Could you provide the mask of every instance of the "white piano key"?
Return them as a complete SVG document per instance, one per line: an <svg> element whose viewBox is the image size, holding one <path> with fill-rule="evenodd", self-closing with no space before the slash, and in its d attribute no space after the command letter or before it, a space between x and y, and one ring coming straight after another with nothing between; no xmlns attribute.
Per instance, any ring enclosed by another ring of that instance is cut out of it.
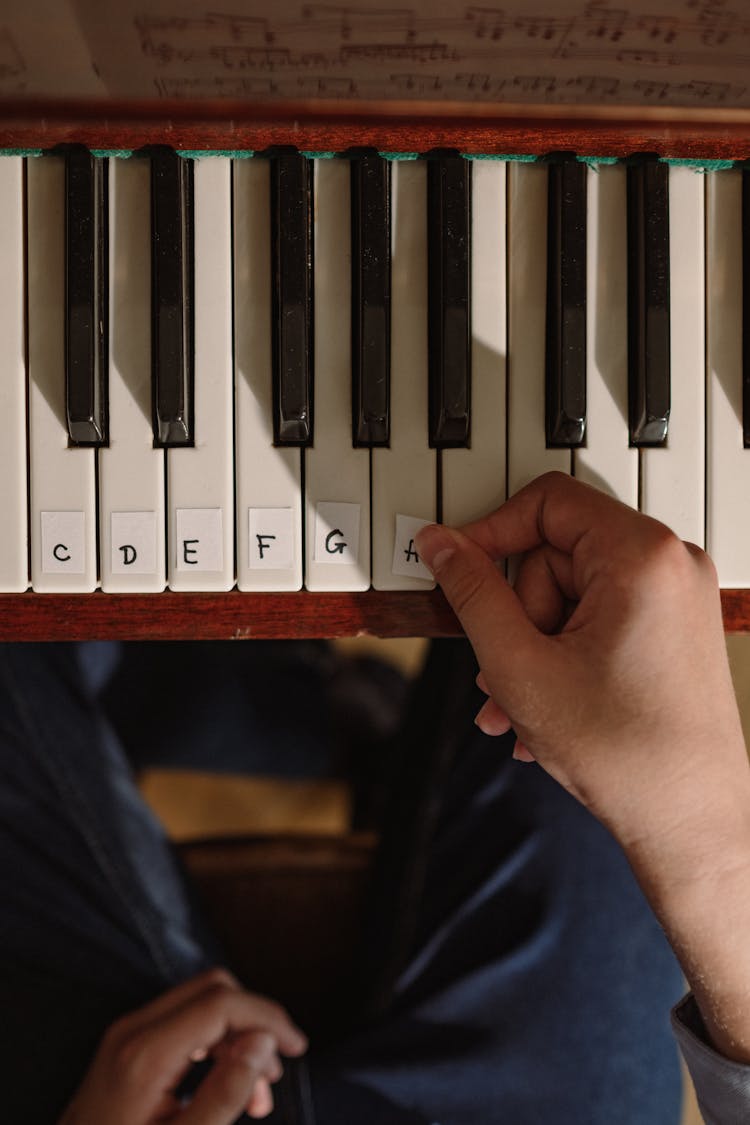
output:
<svg viewBox="0 0 750 1125"><path fill-rule="evenodd" d="M470 449L442 449L442 519L448 525L458 525L478 518L497 508L506 498L506 369L507 347L506 315L506 166L504 162L477 160L471 165L472 219L471 327L472 336L471 431Z"/></svg>
<svg viewBox="0 0 750 1125"><path fill-rule="evenodd" d="M239 589L246 591L298 590L302 584L302 528L301 451L293 447L274 448L272 414L270 172L268 159L243 159L234 162L234 225L235 311L237 563Z"/></svg>
<svg viewBox="0 0 750 1125"><path fill-rule="evenodd" d="M671 166L669 172L670 294L670 343L671 405L667 441L664 447L640 449L640 494L642 511L666 524L682 539L704 546L705 504L704 454L705 436L705 344L704 327L705 305L705 175L687 167Z"/></svg>
<svg viewBox="0 0 750 1125"><path fill-rule="evenodd" d="M553 470L569 473L571 469L571 451L567 449L547 449L546 444L545 421L545 345L547 226L547 168L540 163L511 163L509 170L509 277L508 450L508 494L512 495L542 473Z"/></svg>
<svg viewBox="0 0 750 1125"><path fill-rule="evenodd" d="M104 592L154 592L163 590L166 584L164 450L153 448L151 396L151 321L150 172L148 160L134 159L109 161L109 385L110 447L99 449L99 515L101 584Z"/></svg>
<svg viewBox="0 0 750 1125"><path fill-rule="evenodd" d="M368 448L353 448L351 401L351 261L350 226L345 220L350 213L350 170L348 161L320 159L314 161L314 446L305 450L306 532L305 586L310 590L366 590L370 584L370 460Z"/></svg>
<svg viewBox="0 0 750 1125"><path fill-rule="evenodd" d="M20 592L28 587L28 525L26 471L26 370L24 314L24 237L23 158L3 156L0 160L0 245L4 249L0 258L0 338L3 342L2 376L0 381L0 521L0 592Z"/></svg>
<svg viewBox="0 0 750 1125"><path fill-rule="evenodd" d="M574 475L579 479L606 492L634 508L638 507L638 450L629 447L627 342L627 247L626 170L624 166L602 164L590 169L587 180L587 421L584 447L573 450Z"/></svg>
<svg viewBox="0 0 750 1125"><path fill-rule="evenodd" d="M707 175L707 316L706 320L707 354L707 394L706 461L707 477L706 548L716 565L722 587L750 587L750 451L743 448L742 415L742 232L741 172L733 170L712 172Z"/></svg>
<svg viewBox="0 0 750 1125"><path fill-rule="evenodd" d="M84 592L96 589L96 500L95 451L89 448L69 447L66 417L64 347L64 163L61 157L42 157L27 160L29 414L30 519L32 586L38 592ZM80 542L70 542L68 532L77 534L80 529ZM52 541L52 531L60 532L64 525L65 535Z"/></svg>
<svg viewBox="0 0 750 1125"><path fill-rule="evenodd" d="M211 156L196 161L194 170L195 308L195 448L169 448L167 452L169 586L175 590L229 590L234 584L234 478L232 428L233 424L231 160Z"/></svg>
<svg viewBox="0 0 750 1125"><path fill-rule="evenodd" d="M394 161L392 166L391 399L391 447L372 449L372 530L373 586L377 589L427 589L433 584L427 579L393 573L397 515L432 521L436 516L436 452L428 447L428 405L427 298L426 165L418 161Z"/></svg>

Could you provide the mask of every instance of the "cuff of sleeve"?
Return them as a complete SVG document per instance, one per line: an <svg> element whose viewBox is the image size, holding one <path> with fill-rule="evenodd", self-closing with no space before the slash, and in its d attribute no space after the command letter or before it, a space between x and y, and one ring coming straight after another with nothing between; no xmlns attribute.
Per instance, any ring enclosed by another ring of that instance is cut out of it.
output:
<svg viewBox="0 0 750 1125"><path fill-rule="evenodd" d="M731 1060L718 1053L711 1044L701 1015L692 993L688 993L671 1011L671 1021L673 1030L694 1084L700 1109L706 1125L741 1125L750 1121L750 1065Z"/></svg>

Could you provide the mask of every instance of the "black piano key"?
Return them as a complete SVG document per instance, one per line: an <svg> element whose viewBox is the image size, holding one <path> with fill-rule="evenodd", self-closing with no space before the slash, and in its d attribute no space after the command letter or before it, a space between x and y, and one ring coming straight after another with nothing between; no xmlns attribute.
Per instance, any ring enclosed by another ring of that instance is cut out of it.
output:
<svg viewBox="0 0 750 1125"><path fill-rule="evenodd" d="M429 343L429 445L440 448L468 446L470 439L470 394L471 372L470 347L470 236L471 224L470 163L457 154L432 156L428 161L428 321Z"/></svg>
<svg viewBox="0 0 750 1125"><path fill-rule="evenodd" d="M65 150L65 355L67 424L71 443L92 446L108 445L108 388L107 355L108 320L107 249L107 161L94 157L81 145Z"/></svg>
<svg viewBox="0 0 750 1125"><path fill-rule="evenodd" d="M548 171L548 244L546 342L546 440L549 447L574 447L583 444L586 419L586 166L573 157L550 160Z"/></svg>
<svg viewBox="0 0 750 1125"><path fill-rule="evenodd" d="M390 434L390 273L391 269L390 228L390 163L375 151L354 155L351 160L352 268L352 411L353 445L358 446L388 446Z"/></svg>
<svg viewBox="0 0 750 1125"><path fill-rule="evenodd" d="M742 172L742 338L743 394L742 410L743 416L743 443L745 448L750 448L750 168L745 167Z"/></svg>
<svg viewBox="0 0 750 1125"><path fill-rule="evenodd" d="M194 252L193 209L193 167L190 161L182 158L169 148L158 146L151 150L152 262L152 380L154 444L161 447L194 445Z"/></svg>
<svg viewBox="0 0 750 1125"><path fill-rule="evenodd" d="M312 171L308 159L296 152L279 151L271 157L271 221L273 317L273 390L274 440L277 445L310 446L313 440L312 350L313 346L312 297Z"/></svg>
<svg viewBox="0 0 750 1125"><path fill-rule="evenodd" d="M653 446L663 444L667 437L670 408L670 299L668 167L654 159L638 159L627 167L628 321L629 423L631 444L635 446Z"/></svg>

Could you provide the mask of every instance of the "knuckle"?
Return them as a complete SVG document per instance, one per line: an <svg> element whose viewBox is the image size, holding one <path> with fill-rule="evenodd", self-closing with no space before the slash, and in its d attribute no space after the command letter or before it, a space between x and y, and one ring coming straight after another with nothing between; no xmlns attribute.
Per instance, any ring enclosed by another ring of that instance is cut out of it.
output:
<svg viewBox="0 0 750 1125"><path fill-rule="evenodd" d="M716 566L714 562L706 552L696 545L691 543L686 543L685 545L692 558L693 562L701 575L707 582L713 585L718 585L718 574Z"/></svg>
<svg viewBox="0 0 750 1125"><path fill-rule="evenodd" d="M236 996L236 988L223 981L216 981L208 984L200 997L200 1001L207 1014L218 1016L224 1009L228 1000Z"/></svg>
<svg viewBox="0 0 750 1125"><path fill-rule="evenodd" d="M235 990L239 987L236 979L227 969L217 966L209 969L203 975L203 979L207 987L216 986L220 986Z"/></svg>
<svg viewBox="0 0 750 1125"><path fill-rule="evenodd" d="M654 585L682 596L686 590L695 586L697 577L702 582L710 579L716 573L712 562L705 553L693 545L684 543L673 531L661 524L654 524L645 550L642 556L642 566L646 575Z"/></svg>
<svg viewBox="0 0 750 1125"><path fill-rule="evenodd" d="M558 470L548 470L539 478L541 483L550 488L569 488L573 479L570 475Z"/></svg>

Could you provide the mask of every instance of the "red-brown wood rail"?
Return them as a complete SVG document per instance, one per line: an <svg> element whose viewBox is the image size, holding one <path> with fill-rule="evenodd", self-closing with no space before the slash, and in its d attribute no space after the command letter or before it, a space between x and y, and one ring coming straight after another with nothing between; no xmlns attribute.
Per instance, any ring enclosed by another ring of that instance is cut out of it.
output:
<svg viewBox="0 0 750 1125"><path fill-rule="evenodd" d="M185 150L262 150L273 145L293 145L307 151L345 151L351 147L366 145L393 152L425 152L437 147L452 147L468 153L535 154L565 150L593 156L622 156L646 150L677 158L710 159L744 159L750 156L750 109L497 105L480 103L303 101L258 103L231 101L58 101L25 99L0 101L0 148L49 148L61 143L76 142L103 149L135 149L154 142Z"/></svg>
<svg viewBox="0 0 750 1125"><path fill-rule="evenodd" d="M45 641L101 639L146 640L241 640L278 638L345 637L365 634L380 637L429 637L462 635L459 623L439 590L424 592L381 592L372 590L364 593L308 593L252 594L235 591L221 594L169 592L145 595L89 594L84 595L23 593L0 595L0 641ZM721 592L725 631L750 632L750 590L726 590Z"/></svg>

